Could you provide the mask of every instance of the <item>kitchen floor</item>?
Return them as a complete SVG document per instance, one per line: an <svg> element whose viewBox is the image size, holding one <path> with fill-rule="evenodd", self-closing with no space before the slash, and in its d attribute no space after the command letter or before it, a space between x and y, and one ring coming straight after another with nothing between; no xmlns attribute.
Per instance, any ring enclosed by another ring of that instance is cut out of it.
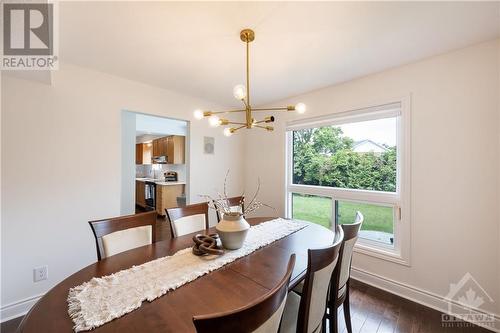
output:
<svg viewBox="0 0 500 333"><path fill-rule="evenodd" d="M156 233L159 241L163 240L168 239L171 237L170 224L166 216L165 217L159 216L157 215ZM140 213L146 211L139 207L136 207L136 213Z"/></svg>

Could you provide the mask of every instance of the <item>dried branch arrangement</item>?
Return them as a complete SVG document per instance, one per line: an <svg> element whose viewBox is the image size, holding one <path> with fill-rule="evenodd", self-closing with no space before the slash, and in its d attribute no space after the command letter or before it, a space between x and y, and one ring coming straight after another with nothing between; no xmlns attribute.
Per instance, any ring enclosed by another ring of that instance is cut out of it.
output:
<svg viewBox="0 0 500 333"><path fill-rule="evenodd" d="M223 193L218 192L215 198L209 195L202 195L202 197L206 198L209 204L209 208L217 211L221 214L235 215L236 214L246 216L256 211L262 207L267 207L272 209L276 211L276 209L256 199L260 190L260 178L258 181L257 190L248 204L246 202L245 193L243 192L241 196L242 198L238 205L240 208L240 210L236 212L232 208L231 210L232 206L229 202L227 194L227 182L229 173L229 169L225 176L223 191Z"/></svg>

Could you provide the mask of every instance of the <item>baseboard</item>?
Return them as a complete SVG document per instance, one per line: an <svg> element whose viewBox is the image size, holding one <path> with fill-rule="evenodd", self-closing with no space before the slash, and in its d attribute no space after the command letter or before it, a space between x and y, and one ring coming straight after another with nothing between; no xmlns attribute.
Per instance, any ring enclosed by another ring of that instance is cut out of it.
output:
<svg viewBox="0 0 500 333"><path fill-rule="evenodd" d="M5 305L1 307L0 312L0 322L3 322L23 316L28 312L31 308L43 295L43 294L27 298Z"/></svg>
<svg viewBox="0 0 500 333"><path fill-rule="evenodd" d="M383 290L401 297L412 301L444 313L446 313L448 308L448 302L445 297L413 286L392 280L381 276L358 268L352 267L351 276L352 278L361 282ZM500 316L497 314L493 314L495 320L494 324L494 328L487 326L483 326L484 328L494 332L500 333ZM454 303L454 306L458 306L465 310L480 314L484 314L484 311L476 308L466 308L458 303Z"/></svg>

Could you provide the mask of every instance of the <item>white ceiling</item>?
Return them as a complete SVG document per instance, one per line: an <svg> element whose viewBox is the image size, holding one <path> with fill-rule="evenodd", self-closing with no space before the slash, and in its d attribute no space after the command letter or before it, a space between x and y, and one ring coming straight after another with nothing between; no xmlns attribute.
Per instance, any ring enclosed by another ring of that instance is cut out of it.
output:
<svg viewBox="0 0 500 333"><path fill-rule="evenodd" d="M263 104L351 79L500 36L500 2L301 2L224 2L220 3L140 2L61 2L60 7L60 53L62 61L84 66L207 99L226 106L238 105L232 95L232 86L244 82L244 45L239 38L239 30L249 27L256 31L256 39L251 46L251 81L254 104Z"/></svg>

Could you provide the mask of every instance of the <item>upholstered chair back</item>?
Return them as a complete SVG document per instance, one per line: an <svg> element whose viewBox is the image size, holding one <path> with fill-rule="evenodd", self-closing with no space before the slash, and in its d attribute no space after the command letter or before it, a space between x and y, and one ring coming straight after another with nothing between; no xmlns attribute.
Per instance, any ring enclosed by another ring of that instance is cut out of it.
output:
<svg viewBox="0 0 500 333"><path fill-rule="evenodd" d="M95 237L96 242L97 254L98 260L135 248L156 242L156 210L151 212L93 221L89 222L91 228Z"/></svg>
<svg viewBox="0 0 500 333"><path fill-rule="evenodd" d="M338 262L340 248L342 239L337 239L336 243L329 247L321 249L312 249L308 250L308 266L299 307L296 332L305 332L310 333L317 332L321 332L323 320L326 309L329 288L333 272Z"/></svg>
<svg viewBox="0 0 500 333"><path fill-rule="evenodd" d="M350 276L352 258L354 246L358 238L358 234L364 219L363 215L358 211L356 214L355 222L352 224L345 224L341 225L344 233L344 241L341 248L340 253L341 253L340 262L339 286L340 290L344 287L348 280Z"/></svg>
<svg viewBox="0 0 500 333"><path fill-rule="evenodd" d="M203 230L208 229L209 225L208 214L208 202L196 204L186 206L166 209L167 216L170 222L171 234L173 238Z"/></svg>
<svg viewBox="0 0 500 333"><path fill-rule="evenodd" d="M286 301L288 291L288 287L295 262L295 254L292 254L288 263L286 272L284 276L278 284L278 285L261 298L250 304L241 308L226 312L200 316L195 316L193 320L197 333L211 333L215 332L220 333L248 332L257 333L265 333L278 332L283 311Z"/></svg>

